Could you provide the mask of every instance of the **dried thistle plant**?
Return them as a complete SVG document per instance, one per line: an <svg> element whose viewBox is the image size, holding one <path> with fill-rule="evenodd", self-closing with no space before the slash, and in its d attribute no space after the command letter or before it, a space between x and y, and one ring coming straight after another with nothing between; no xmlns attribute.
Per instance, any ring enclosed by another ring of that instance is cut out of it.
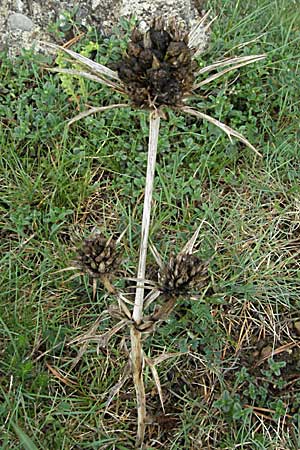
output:
<svg viewBox="0 0 300 450"><path fill-rule="evenodd" d="M70 56L76 64L77 69L51 69L57 72L85 78L101 83L122 94L129 100L125 103L115 104L107 106L93 107L70 120L69 125L86 116L114 108L132 107L149 110L149 132L148 155L141 237L136 283L135 301L131 311L127 305L132 305L125 293L118 292L112 285L108 276L110 268L115 268L119 262L119 257L116 253L113 241L106 242L102 236L85 242L80 252L78 263L81 269L87 272L94 280L100 279L109 293L118 299L118 310L112 309L111 316L120 319L119 323L111 330L99 338L107 342L110 337L126 325L130 325L131 345L130 359L137 400L138 424L136 447L140 448L143 444L146 424L146 400L143 373L144 364L148 364L154 377L163 408L163 397L155 365L169 357L165 355L154 361L144 355L142 344L142 333L153 331L158 322L162 321L171 313L180 295L188 293L191 288L201 289L208 281L208 263L202 261L192 253L200 228L196 232L180 253L171 257L168 263L164 264L155 248L151 249L160 267L158 283L152 283L150 291L145 298L144 290L146 283L145 277L150 221L152 196L160 120L165 117L164 110L168 108L208 121L223 130L230 138L235 137L261 156L252 144L238 132L210 116L188 106L189 99L196 95L198 89L229 72L263 59L266 55L258 55L228 58L224 59L199 70L194 59L204 31L208 30L210 24L205 25L207 14L190 33L186 32L172 20L166 23L160 18L155 19L145 33L141 33L138 28L134 29L125 54L114 71L67 48L51 44L47 45ZM152 313L145 316L145 311L158 297L162 297L162 304ZM221 67L221 71L208 76L201 82L196 82L197 76L213 72ZM78 70L78 65L83 66L82 70ZM120 384L114 393L121 388Z"/></svg>
<svg viewBox="0 0 300 450"><path fill-rule="evenodd" d="M104 66L65 47L61 47L54 44L46 43L48 47L65 52L78 64L84 67L84 70L55 68L52 71L84 78L103 84L120 93L129 99L128 103L115 104L102 107L93 107L79 114L69 121L69 125L89 115L111 109L131 106L155 111L158 116L164 117L163 109L169 107L210 122L226 133L230 137L235 137L261 156L255 147L241 134L227 125L210 116L188 106L188 101L197 94L198 89L229 72L252 63L260 61L265 58L265 54L228 58L224 59L198 70L194 59L198 54L198 47L202 49L203 32L207 32L214 19L206 26L207 13L198 24L188 33L172 20L165 22L160 18L154 19L148 31L143 34L136 27L133 31L126 53L123 58L116 66L116 71ZM226 66L226 68L209 76L198 84L196 80L197 76L209 73Z"/></svg>

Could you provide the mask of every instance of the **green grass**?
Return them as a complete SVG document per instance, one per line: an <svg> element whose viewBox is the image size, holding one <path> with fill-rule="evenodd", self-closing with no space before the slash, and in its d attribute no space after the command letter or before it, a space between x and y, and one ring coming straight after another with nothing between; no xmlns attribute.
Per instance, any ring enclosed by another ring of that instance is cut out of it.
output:
<svg viewBox="0 0 300 450"><path fill-rule="evenodd" d="M191 449L299 449L300 366L299 337L300 240L299 51L300 13L292 0L238 2L214 0L209 4L218 17L213 26L210 46L198 62L202 66L227 56L267 53L267 60L246 67L206 86L192 102L195 107L230 125L245 135L264 154L261 160L236 140L231 143L220 131L209 124L172 112L161 127L151 238L164 257L181 248L202 220L199 253L204 259L214 255L210 266L211 286L198 300L183 299L169 320L145 341L145 351L154 356L164 351L187 352L182 356L162 363L158 368L165 397L166 418L162 413L151 374L146 371L146 383L149 412L157 422L148 427L146 448ZM74 85L78 93L77 100L71 98L57 76L43 69L51 59L26 52L12 64L2 53L0 66L1 228L1 298L0 439L2 449L133 449L136 420L134 389L129 378L106 412L106 400L125 369L128 358L122 342L122 332L113 338L108 349L97 349L97 343L90 343L78 364L71 368L80 346L69 342L87 331L101 314L97 335L113 325L105 310L113 301L99 292L96 300L92 300L92 287L87 279L74 277L74 272L64 270L72 264L76 245L96 227L108 234L121 232L128 226L124 239L127 269L134 277L139 241L148 131L147 113L122 109L83 119L68 130L65 123L87 104L108 104L119 100L118 96L94 84ZM98 59L104 63L117 57L118 36L104 40L91 31L88 40L99 39Z"/></svg>

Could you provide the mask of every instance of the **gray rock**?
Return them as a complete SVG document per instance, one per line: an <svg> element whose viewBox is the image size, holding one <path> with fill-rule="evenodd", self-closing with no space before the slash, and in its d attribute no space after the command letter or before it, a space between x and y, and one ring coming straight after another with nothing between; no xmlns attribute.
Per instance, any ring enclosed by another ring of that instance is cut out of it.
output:
<svg viewBox="0 0 300 450"><path fill-rule="evenodd" d="M161 15L168 17L175 16L178 20L182 20L190 27L199 16L199 9L195 5L205 0L77 0L49 0L45 2L38 0L0 0L0 50L4 48L8 49L9 55L13 57L18 55L22 48L30 48L34 47L39 50L38 41L53 41L56 36L49 31L49 26L55 22L67 11L75 15L75 21L84 27L93 26L108 35L115 24L119 22L120 17L128 18L134 15L146 28L154 16Z"/></svg>
<svg viewBox="0 0 300 450"><path fill-rule="evenodd" d="M123 0L119 12L120 16L128 17L132 15L136 16L139 20L143 20L148 24L154 16L175 17L184 22L189 26L193 20L198 15L196 10L190 0L151 0L153 1L145 0Z"/></svg>
<svg viewBox="0 0 300 450"><path fill-rule="evenodd" d="M30 31L33 29L34 25L33 21L31 19L24 15L20 13L14 13L9 16L8 21L8 26L10 30L15 30Z"/></svg>

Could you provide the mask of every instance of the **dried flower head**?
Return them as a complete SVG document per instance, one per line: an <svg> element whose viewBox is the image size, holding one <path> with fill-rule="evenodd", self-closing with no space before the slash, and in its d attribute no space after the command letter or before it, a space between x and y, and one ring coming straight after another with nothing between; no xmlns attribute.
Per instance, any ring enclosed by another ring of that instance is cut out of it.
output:
<svg viewBox="0 0 300 450"><path fill-rule="evenodd" d="M98 234L86 239L85 239L81 248L76 262L79 268L93 278L100 278L104 276L108 277L112 277L118 268L121 261L121 257L120 252L117 251L116 246L116 241L111 238L108 241L102 234Z"/></svg>
<svg viewBox="0 0 300 450"><path fill-rule="evenodd" d="M136 27L132 33L131 40L128 45L126 56L117 64L118 77L124 82L126 91L135 106L146 108L158 107L164 105L178 106L181 102L183 96L192 90L194 79L195 63L192 59L194 51L188 46L189 36L181 27L177 26L174 20L165 23L161 17L153 20L148 31L143 34Z"/></svg>
<svg viewBox="0 0 300 450"><path fill-rule="evenodd" d="M208 277L207 264L202 261L195 255L183 253L179 253L176 257L172 255L168 263L159 273L159 285L162 292L169 296L175 296L184 294L194 288L198 288L204 285Z"/></svg>
<svg viewBox="0 0 300 450"><path fill-rule="evenodd" d="M73 51L66 47L60 47L54 44L45 44L49 47L60 50L71 56L76 63L76 68L56 68L51 70L61 73L86 78L107 86L113 90L130 98L130 103L121 103L103 106L90 107L88 111L83 111L69 121L69 125L89 115L115 108L123 108L131 106L153 110L161 110L164 106L175 108L183 113L191 115L214 124L227 134L229 138L234 137L238 139L260 156L259 152L242 134L209 115L188 106L188 101L197 95L199 89L229 72L263 59L266 55L255 55L226 58L199 69L193 58L203 51L203 43L207 41L207 36L210 26L214 19L207 25L208 12L188 34L172 19L167 23L161 18L156 18L144 34L135 28L128 44L127 53L122 60L116 65L116 71ZM203 80L198 82L194 79L205 76ZM85 70L78 69L80 64Z"/></svg>

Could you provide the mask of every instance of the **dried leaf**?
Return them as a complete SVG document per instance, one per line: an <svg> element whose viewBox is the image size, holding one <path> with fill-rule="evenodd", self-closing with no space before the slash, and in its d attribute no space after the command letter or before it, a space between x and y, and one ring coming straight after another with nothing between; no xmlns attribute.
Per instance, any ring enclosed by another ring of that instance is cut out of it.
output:
<svg viewBox="0 0 300 450"><path fill-rule="evenodd" d="M252 63L255 62L259 61L265 58L266 55L253 55L255 56L248 57L244 57L244 61L237 64L213 75L212 75L201 82L197 84L194 85L193 90L194 91L203 86L211 82L229 72ZM208 69L206 68L205 68L198 72L199 73L204 73L205 69ZM216 64L211 66L209 67L216 66Z"/></svg>
<svg viewBox="0 0 300 450"><path fill-rule="evenodd" d="M131 369L130 371L131 366L130 362L128 362L125 367L123 374L118 383L116 384L110 389L108 398L106 404L106 412L114 398L118 393L129 377L130 377L131 373Z"/></svg>
<svg viewBox="0 0 300 450"><path fill-rule="evenodd" d="M107 67L92 60L69 49L52 43L46 42L41 42L41 44L42 44L53 49L62 51L68 54L69 55L78 62L88 67L94 72L108 78L117 80L118 81L120 80L118 74Z"/></svg>
<svg viewBox="0 0 300 450"><path fill-rule="evenodd" d="M227 58L223 59L203 68L196 72L196 75L198 75L214 70L219 67L225 67L229 65L238 64L244 61L249 61L247 60L254 58L252 57L266 56L263 54L261 55L254 55L239 57Z"/></svg>
<svg viewBox="0 0 300 450"><path fill-rule="evenodd" d="M145 356L144 355L145 361L149 366L151 370L154 380L156 385L160 400L163 411L165 413L164 403L163 398L163 394L159 377L158 373L154 364L152 360L149 358Z"/></svg>
<svg viewBox="0 0 300 450"><path fill-rule="evenodd" d="M184 106L180 108L180 110L188 114L193 115L199 118L201 118L215 125L227 134L230 140L232 135L242 142L251 149L259 156L262 157L262 156L254 146L242 135L228 126L221 122L216 119L215 119L210 116L187 106Z"/></svg>
<svg viewBox="0 0 300 450"><path fill-rule="evenodd" d="M77 383L67 378L60 374L60 372L56 369L51 366L47 363L46 362L46 366L51 373L64 384L72 387L77 386Z"/></svg>
<svg viewBox="0 0 300 450"><path fill-rule="evenodd" d="M116 108L121 108L128 107L128 104L115 104L113 105L106 106L102 107L91 107L89 110L85 111L82 112L70 120L68 122L68 126L69 126L77 121L78 121L93 114L104 111Z"/></svg>
<svg viewBox="0 0 300 450"><path fill-rule="evenodd" d="M191 254L193 253L193 249L198 237L199 233L204 222L203 220L202 222L196 230L193 235L180 252L180 254Z"/></svg>
<svg viewBox="0 0 300 450"><path fill-rule="evenodd" d="M149 247L152 254L154 258L160 269L163 267L163 261L158 251L153 243L150 243Z"/></svg>
<svg viewBox="0 0 300 450"><path fill-rule="evenodd" d="M88 79L95 82L103 84L116 90L120 92L125 93L124 89L122 89L120 85L116 83L99 76L94 75L90 73L77 70L73 69L61 68L49 68L48 70L52 72L65 74L69 74L70 75Z"/></svg>

